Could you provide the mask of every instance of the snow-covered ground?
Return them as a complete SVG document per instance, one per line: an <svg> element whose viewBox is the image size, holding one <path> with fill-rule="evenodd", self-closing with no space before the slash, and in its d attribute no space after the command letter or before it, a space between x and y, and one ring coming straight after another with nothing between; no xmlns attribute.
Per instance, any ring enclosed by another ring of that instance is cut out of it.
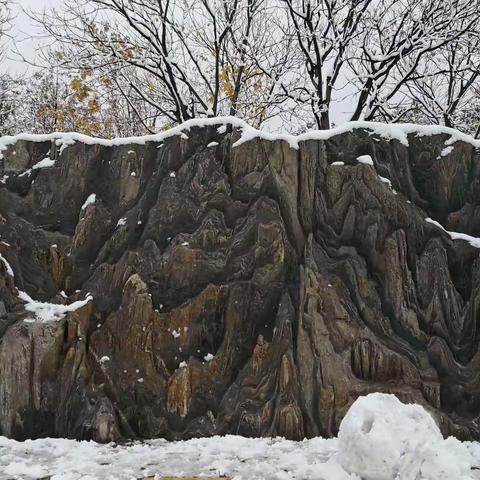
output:
<svg viewBox="0 0 480 480"><path fill-rule="evenodd" d="M249 439L237 436L216 437L179 442L156 440L121 446L99 444L60 439L47 439L19 442L0 437L0 479L37 479L51 476L55 480L81 480L137 479L155 475L159 478L172 475L180 476L195 475L208 477L226 475L237 480L441 480L457 480L480 479L480 443L462 443L452 438L443 440L433 419L419 406L402 404L392 395L373 394L356 401L343 421L337 439L318 438L297 442L280 439Z"/></svg>

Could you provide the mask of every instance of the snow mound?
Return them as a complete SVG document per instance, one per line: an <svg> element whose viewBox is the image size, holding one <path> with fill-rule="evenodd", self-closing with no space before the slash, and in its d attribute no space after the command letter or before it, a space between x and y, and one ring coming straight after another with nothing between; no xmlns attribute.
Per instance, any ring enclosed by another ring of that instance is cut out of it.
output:
<svg viewBox="0 0 480 480"><path fill-rule="evenodd" d="M341 466L350 473L360 475L363 480L414 480L418 479L433 480L470 479L472 458L466 446L452 437L444 440L438 427L428 412L419 405L401 403L394 395L375 393L357 399L345 416L340 426L338 438L338 459Z"/></svg>

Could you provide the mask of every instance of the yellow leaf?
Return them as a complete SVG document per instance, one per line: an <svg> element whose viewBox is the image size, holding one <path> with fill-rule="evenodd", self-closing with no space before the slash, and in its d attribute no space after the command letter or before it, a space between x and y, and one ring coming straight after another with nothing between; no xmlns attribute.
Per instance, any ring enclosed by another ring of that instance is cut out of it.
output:
<svg viewBox="0 0 480 480"><path fill-rule="evenodd" d="M73 79L70 83L71 88L76 91L77 90L79 90L82 86L82 81L79 79Z"/></svg>

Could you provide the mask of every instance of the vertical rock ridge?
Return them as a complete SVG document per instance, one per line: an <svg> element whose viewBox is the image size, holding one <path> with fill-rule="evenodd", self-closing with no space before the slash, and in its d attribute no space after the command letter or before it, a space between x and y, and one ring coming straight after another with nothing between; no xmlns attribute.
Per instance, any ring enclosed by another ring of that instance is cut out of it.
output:
<svg viewBox="0 0 480 480"><path fill-rule="evenodd" d="M178 439L226 433L299 439L316 435L334 436L345 413L357 396L376 391L395 393L402 401L421 403L434 413L444 433L478 440L480 395L479 357L480 281L479 249L465 240L457 240L424 218L430 217L451 231L480 236L479 210L480 158L471 146L458 141L445 153L446 135L409 136L409 146L358 129L323 140L301 141L297 150L284 141L255 138L234 147L239 131L219 133L215 127L192 128L185 139L175 135L160 142L110 147L77 143L60 150L49 143L18 142L4 151L6 181L0 184L0 253L16 272L13 279L0 261L0 433L20 439L47 435L107 441L159 437ZM91 294L94 300L82 309L51 322L36 321L18 297L17 287L39 300L65 305ZM54 167L27 171L50 152ZM359 155L370 155L372 164L358 162ZM95 201L84 204L94 193Z"/></svg>

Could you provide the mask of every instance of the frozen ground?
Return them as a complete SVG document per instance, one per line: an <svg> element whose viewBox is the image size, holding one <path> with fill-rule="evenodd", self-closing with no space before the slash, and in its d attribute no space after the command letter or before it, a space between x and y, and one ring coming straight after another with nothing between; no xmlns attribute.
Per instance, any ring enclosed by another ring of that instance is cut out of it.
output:
<svg viewBox="0 0 480 480"><path fill-rule="evenodd" d="M348 480L457 480L480 479L480 443L460 443L453 439L442 439L434 422L421 407L401 404L394 396L375 394L358 399L342 423L338 439L329 440L318 438L297 442L280 439L249 439L236 436L218 437L180 442L157 440L123 446L107 445L59 439L48 439L19 442L0 437L0 479L37 479L51 476L55 480L81 480L137 479L149 476L187 475L212 476L228 475L236 480Z"/></svg>

